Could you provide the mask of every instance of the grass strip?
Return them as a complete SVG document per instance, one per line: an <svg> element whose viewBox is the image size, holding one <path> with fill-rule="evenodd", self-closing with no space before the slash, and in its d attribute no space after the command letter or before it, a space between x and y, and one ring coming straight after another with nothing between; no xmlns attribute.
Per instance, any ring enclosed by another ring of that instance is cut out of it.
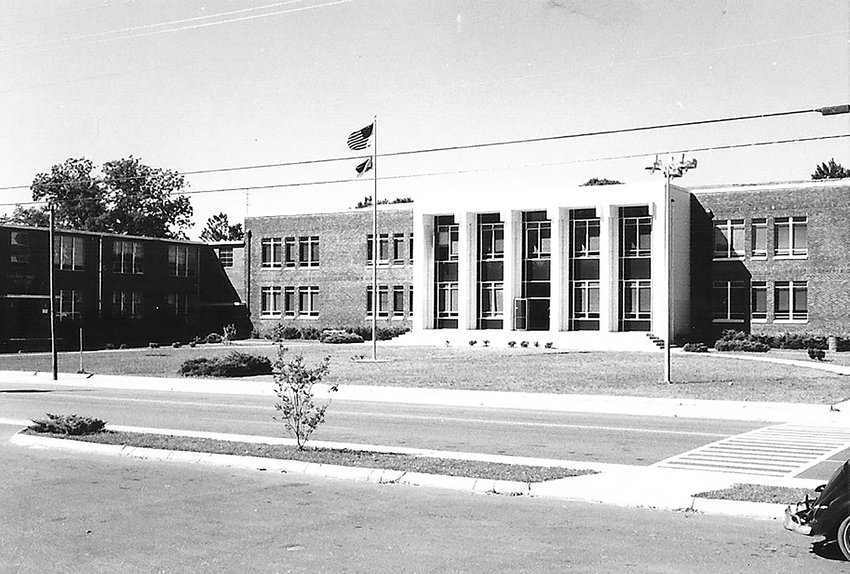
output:
<svg viewBox="0 0 850 574"><path fill-rule="evenodd" d="M817 493L809 489L741 483L737 483L727 488L698 493L694 497L722 500L775 503L780 504L792 504L802 500L807 496L811 499L817 498Z"/></svg>
<svg viewBox="0 0 850 574"><path fill-rule="evenodd" d="M461 460L347 449L307 448L301 451L294 446L239 442L204 438L118 431L107 431L94 434L75 436L24 431L28 434L103 444L107 444L159 449L293 460L323 464L405 471L442 475L532 483L596 473L591 470L553 467L518 465L469 460Z"/></svg>

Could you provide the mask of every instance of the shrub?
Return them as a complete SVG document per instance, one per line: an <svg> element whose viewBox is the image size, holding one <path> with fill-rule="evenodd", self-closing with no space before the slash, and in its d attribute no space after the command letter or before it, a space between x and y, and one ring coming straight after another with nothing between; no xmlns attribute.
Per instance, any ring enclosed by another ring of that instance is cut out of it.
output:
<svg viewBox="0 0 850 574"><path fill-rule="evenodd" d="M181 376L192 377L241 377L268 374L272 372L271 362L268 357L236 351L232 351L223 357L208 358L201 357L184 361L178 371Z"/></svg>
<svg viewBox="0 0 850 574"><path fill-rule="evenodd" d="M756 352L767 352L771 349L767 344L751 340L718 340L715 344L715 349L719 351L733 351Z"/></svg>
<svg viewBox="0 0 850 574"><path fill-rule="evenodd" d="M485 347L489 347L490 343L490 341L488 340L483 340L483 346Z"/></svg>
<svg viewBox="0 0 850 574"><path fill-rule="evenodd" d="M208 334L205 338L205 342L208 343L212 344L217 343L221 343L222 339L221 335L217 333L213 332Z"/></svg>
<svg viewBox="0 0 850 574"><path fill-rule="evenodd" d="M127 344L123 343L122 342L119 346L119 349L124 350L128 349L128 348Z"/></svg>
<svg viewBox="0 0 850 574"><path fill-rule="evenodd" d="M691 352L704 353L708 352L708 347L703 343L686 343L683 347L683 351L687 352Z"/></svg>
<svg viewBox="0 0 850 574"><path fill-rule="evenodd" d="M190 348L195 348L197 344L197 342L196 341L192 341L188 344Z"/></svg>
<svg viewBox="0 0 850 574"><path fill-rule="evenodd" d="M393 326L385 327L379 327L377 329L377 340L383 341L390 340L409 331L408 327ZM360 335L365 340L372 340L372 333L371 326L358 326L356 327L347 328L344 330Z"/></svg>
<svg viewBox="0 0 850 574"><path fill-rule="evenodd" d="M336 331L328 332L326 331L322 336L320 340L322 343L333 344L339 344L362 343L363 339L359 334L342 331Z"/></svg>
<svg viewBox="0 0 850 574"><path fill-rule="evenodd" d="M533 344L535 348L539 348L539 341L535 341L534 344Z"/></svg>
<svg viewBox="0 0 850 574"><path fill-rule="evenodd" d="M814 360L823 361L826 355L825 351L821 349L810 348L807 350L809 358Z"/></svg>
<svg viewBox="0 0 850 574"><path fill-rule="evenodd" d="M178 341L174 341L171 346L176 349L180 348L182 347L182 343Z"/></svg>
<svg viewBox="0 0 850 574"><path fill-rule="evenodd" d="M553 344L552 342L547 342L544 344L544 348L547 349L552 349L554 345Z"/></svg>
<svg viewBox="0 0 850 574"><path fill-rule="evenodd" d="M115 344L111 343L106 343L105 347L103 347L107 350L112 350L116 349L116 348Z"/></svg>
<svg viewBox="0 0 850 574"><path fill-rule="evenodd" d="M154 342L150 342L148 346L150 347L148 348L155 349L160 347L159 343Z"/></svg>
<svg viewBox="0 0 850 574"><path fill-rule="evenodd" d="M470 340L468 344L469 344L470 347L476 346L477 342L476 340Z"/></svg>
<svg viewBox="0 0 850 574"><path fill-rule="evenodd" d="M281 415L274 418L283 422L289 432L293 434L298 448L302 451L309 437L324 420L324 415L329 403L317 407L314 401L313 388L314 384L319 383L329 370L329 357L324 357L317 367L312 368L306 367L302 356L297 355L289 362L284 360L285 348L280 348L274 366L275 392L278 398L274 408ZM339 388L335 385L330 387L330 392L336 392Z"/></svg>
<svg viewBox="0 0 850 574"><path fill-rule="evenodd" d="M74 414L68 415L55 415L50 413L46 413L47 419L33 420L33 424L28 427L29 430L39 433L47 433L69 435L82 435L99 433L103 431L106 423L102 420L90 417L85 417Z"/></svg>
<svg viewBox="0 0 850 574"><path fill-rule="evenodd" d="M237 333L236 326L233 323L223 326L222 343L230 345L235 338Z"/></svg>
<svg viewBox="0 0 850 574"><path fill-rule="evenodd" d="M516 344L516 341L508 341L508 344L509 348L514 348Z"/></svg>
<svg viewBox="0 0 850 574"><path fill-rule="evenodd" d="M526 348L529 346L529 342L527 341L522 341L521 340L520 345L522 348Z"/></svg>

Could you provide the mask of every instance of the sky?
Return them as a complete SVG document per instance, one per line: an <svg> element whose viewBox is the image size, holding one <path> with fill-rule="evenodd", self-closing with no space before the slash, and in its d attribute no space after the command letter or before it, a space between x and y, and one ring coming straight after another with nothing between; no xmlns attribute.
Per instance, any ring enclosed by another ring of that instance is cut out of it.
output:
<svg viewBox="0 0 850 574"><path fill-rule="evenodd" d="M359 157L346 147L347 134L377 119L378 198L413 197L437 188L506 194L539 188L571 190L593 176L637 183L660 177L644 170L646 159L657 153L689 150L699 165L676 183L688 186L809 179L817 164L832 158L850 168L850 137L719 150L704 148L850 134L850 116L802 115L483 148L381 157L396 152L810 109L850 102L850 4L845 0L339 0L0 0L0 213L31 199L28 187L35 175L70 157L87 157L97 164L132 155L152 166L186 172L197 224L188 234L196 238L208 216L225 211L233 223L247 216L348 209L374 190L371 177L351 181ZM262 168L255 166L345 157L342 161ZM191 173L242 167L253 169Z"/></svg>

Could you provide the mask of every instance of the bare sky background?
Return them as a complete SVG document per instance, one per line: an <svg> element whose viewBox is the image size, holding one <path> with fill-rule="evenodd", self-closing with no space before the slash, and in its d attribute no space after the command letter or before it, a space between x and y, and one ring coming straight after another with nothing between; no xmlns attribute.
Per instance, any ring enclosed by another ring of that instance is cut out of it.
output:
<svg viewBox="0 0 850 574"><path fill-rule="evenodd" d="M377 116L379 153L811 108L850 102L850 4L845 0L587 0L179 0L0 0L0 187L30 184L34 175L67 158L85 156L99 164L131 154L156 167L189 171L349 156L345 137ZM633 182L649 180L641 158L592 161L598 158L850 133L850 116L803 116L384 159L378 161L378 176L432 175L378 181L380 197L415 196L435 187L517 194L530 187L570 188L594 176ZM720 151L694 151L700 165L681 184L696 185L808 179L816 164L832 157L850 167L850 138ZM349 208L373 189L369 179L351 183L193 194L198 224L189 236L196 236L208 215L225 210L235 222L247 215ZM346 162L190 176L191 192L351 178L356 160ZM0 203L29 200L28 189L0 191Z"/></svg>

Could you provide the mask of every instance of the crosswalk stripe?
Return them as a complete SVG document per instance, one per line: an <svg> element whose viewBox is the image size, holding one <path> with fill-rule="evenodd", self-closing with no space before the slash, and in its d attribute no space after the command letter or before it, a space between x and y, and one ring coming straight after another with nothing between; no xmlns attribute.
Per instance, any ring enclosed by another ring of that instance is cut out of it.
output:
<svg viewBox="0 0 850 574"><path fill-rule="evenodd" d="M788 423L758 429L717 441L655 463L655 467L786 477L794 476L837 453L850 447L850 429L810 426Z"/></svg>

